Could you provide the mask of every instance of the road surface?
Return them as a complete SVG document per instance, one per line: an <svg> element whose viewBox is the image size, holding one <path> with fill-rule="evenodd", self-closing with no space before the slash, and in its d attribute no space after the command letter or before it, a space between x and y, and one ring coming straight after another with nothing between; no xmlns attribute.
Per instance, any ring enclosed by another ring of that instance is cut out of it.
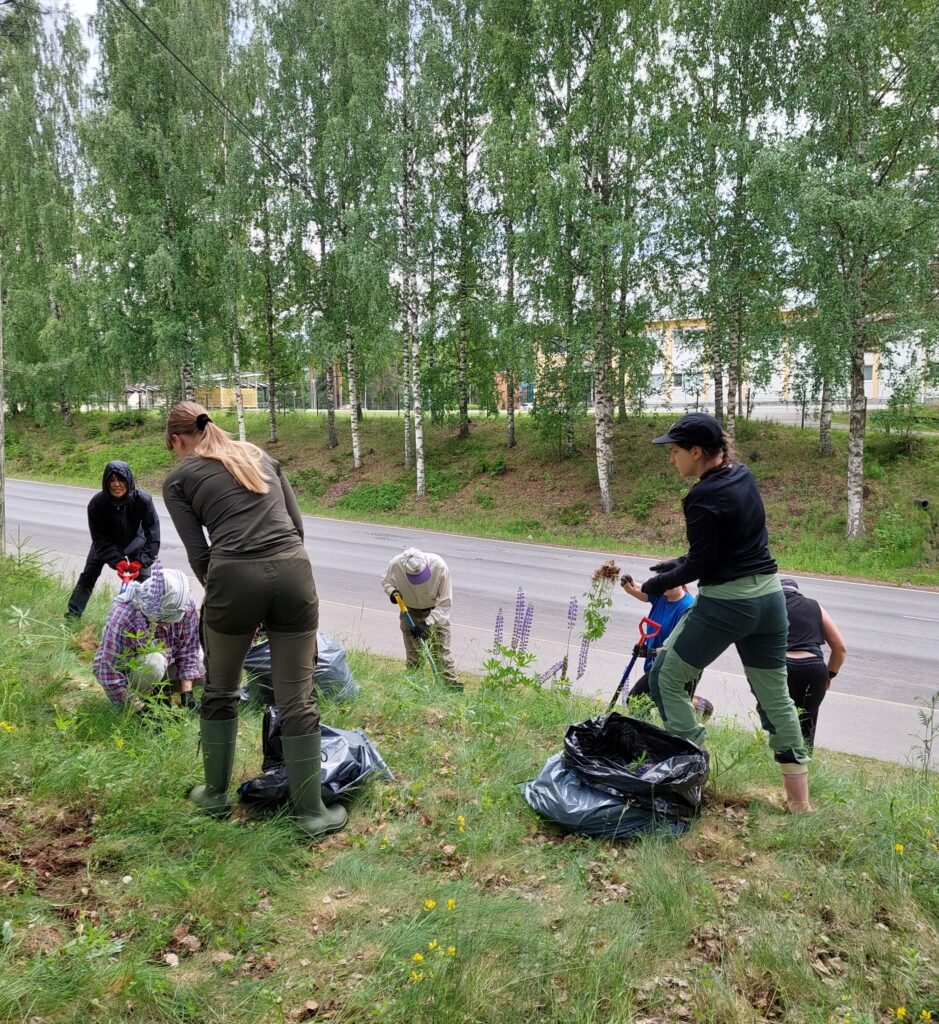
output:
<svg viewBox="0 0 939 1024"><path fill-rule="evenodd" d="M454 578L453 648L459 670L478 671L491 645L496 612L503 607L509 636L517 588L521 586L535 610L530 648L538 654L537 667L545 669L567 653L567 606L572 594L582 601L593 571L611 556L602 553L306 516L306 545L312 560L321 603L321 629L351 647L402 657L398 617L379 586L383 570L391 556L410 544L440 553L448 562ZM921 730L917 704L939 690L939 593L935 592L792 575L832 615L845 637L850 653L822 709L816 745L901 762L916 761ZM83 564L89 543L85 510L93 490L63 485L7 480L7 524L9 543L44 551L52 567L72 580ZM585 693L611 694L627 661L644 607L617 588L607 635L590 651L587 669L577 688ZM712 700L719 715L735 715L744 723L757 724L753 704L737 654L730 650L706 671L698 692ZM165 565L188 570L184 551L162 503L157 499L163 533L161 557ZM615 558L621 570L643 580L653 559L625 556ZM579 638L574 636L568 653L576 670Z"/></svg>

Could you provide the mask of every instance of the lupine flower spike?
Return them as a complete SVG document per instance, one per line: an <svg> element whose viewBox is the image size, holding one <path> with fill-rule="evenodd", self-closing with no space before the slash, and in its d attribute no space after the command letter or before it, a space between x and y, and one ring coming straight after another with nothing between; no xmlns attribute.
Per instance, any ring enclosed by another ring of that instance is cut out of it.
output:
<svg viewBox="0 0 939 1024"><path fill-rule="evenodd" d="M576 678L579 680L584 674L586 669L589 651L590 643L585 637L582 641L578 661L578 666Z"/></svg>

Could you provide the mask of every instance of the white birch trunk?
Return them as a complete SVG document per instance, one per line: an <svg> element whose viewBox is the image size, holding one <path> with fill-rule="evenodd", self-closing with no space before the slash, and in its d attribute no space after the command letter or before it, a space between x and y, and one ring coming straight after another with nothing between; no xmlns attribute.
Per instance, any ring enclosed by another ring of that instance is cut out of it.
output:
<svg viewBox="0 0 939 1024"><path fill-rule="evenodd" d="M413 467L411 410L412 406L411 349L411 342L407 312L408 299L405 297L405 313L403 321L402 372L404 387L404 414L403 418L404 432L403 440L404 446L404 469L409 472Z"/></svg>
<svg viewBox="0 0 939 1024"><path fill-rule="evenodd" d="M414 440L416 475L416 497L422 500L426 495L425 464L425 453L423 429L423 403L420 377L421 345L417 327L417 310L412 307L411 314L412 322L411 329L412 349L411 353L412 395L414 419Z"/></svg>
<svg viewBox="0 0 939 1024"><path fill-rule="evenodd" d="M597 363L594 381L595 397L594 401L597 469L602 509L606 515L612 514L612 495L610 482L612 471L613 404L610 392L610 357L605 340L597 336Z"/></svg>
<svg viewBox="0 0 939 1024"><path fill-rule="evenodd" d="M355 361L355 342L354 333L351 325L347 323L345 328L346 342L346 354L347 374L353 456L353 466L356 470L362 467L360 435L360 425L357 413L358 402L357 381L357 375Z"/></svg>
<svg viewBox="0 0 939 1024"><path fill-rule="evenodd" d="M847 477L847 521L846 534L848 538L859 538L865 533L864 514L863 473L864 447L866 423L866 397L864 387L864 334L862 329L855 333L855 345L851 361L851 396L849 430Z"/></svg>

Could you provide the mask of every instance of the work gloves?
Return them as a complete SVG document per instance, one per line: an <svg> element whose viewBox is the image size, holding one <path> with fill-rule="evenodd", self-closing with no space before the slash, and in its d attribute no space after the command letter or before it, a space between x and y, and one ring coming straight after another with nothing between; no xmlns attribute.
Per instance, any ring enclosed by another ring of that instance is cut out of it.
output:
<svg viewBox="0 0 939 1024"><path fill-rule="evenodd" d="M413 638L419 641L426 641L429 636L429 628L423 623L415 622L410 631Z"/></svg>
<svg viewBox="0 0 939 1024"><path fill-rule="evenodd" d="M114 567L121 579L126 582L136 579L142 568L142 563L138 561L130 561L124 558L115 565Z"/></svg>
<svg viewBox="0 0 939 1024"><path fill-rule="evenodd" d="M390 595L390 602L395 606L399 597L401 596L399 590L393 590Z"/></svg>
<svg viewBox="0 0 939 1024"><path fill-rule="evenodd" d="M681 559L676 559L672 560L668 560L655 564L650 567L650 571L657 574L667 573L678 567L681 563Z"/></svg>

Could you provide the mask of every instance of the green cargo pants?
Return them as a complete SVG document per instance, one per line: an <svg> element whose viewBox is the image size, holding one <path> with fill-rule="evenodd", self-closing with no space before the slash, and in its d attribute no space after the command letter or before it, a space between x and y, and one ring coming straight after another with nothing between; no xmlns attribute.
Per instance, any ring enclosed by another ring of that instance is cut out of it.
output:
<svg viewBox="0 0 939 1024"><path fill-rule="evenodd" d="M259 624L264 623L271 648L271 675L276 705L282 716L284 737L311 734L320 728L313 676L316 657L316 631L318 623L318 600L308 555L299 542L295 548L256 559L212 557L206 579L202 621L202 636L206 670L206 681L201 707L201 717L210 720L237 718L238 698L244 659Z"/></svg>
<svg viewBox="0 0 939 1024"><path fill-rule="evenodd" d="M733 643L740 655L751 691L756 699L761 723L769 735L769 744L777 761L784 765L806 764L810 759L799 724L797 711L789 695L785 659L788 630L788 619L782 590L776 590L761 596L728 600L699 596L696 603L672 633L650 672L650 691L667 729L674 734L700 745L706 738L706 728L697 720L687 687L711 663Z"/></svg>

